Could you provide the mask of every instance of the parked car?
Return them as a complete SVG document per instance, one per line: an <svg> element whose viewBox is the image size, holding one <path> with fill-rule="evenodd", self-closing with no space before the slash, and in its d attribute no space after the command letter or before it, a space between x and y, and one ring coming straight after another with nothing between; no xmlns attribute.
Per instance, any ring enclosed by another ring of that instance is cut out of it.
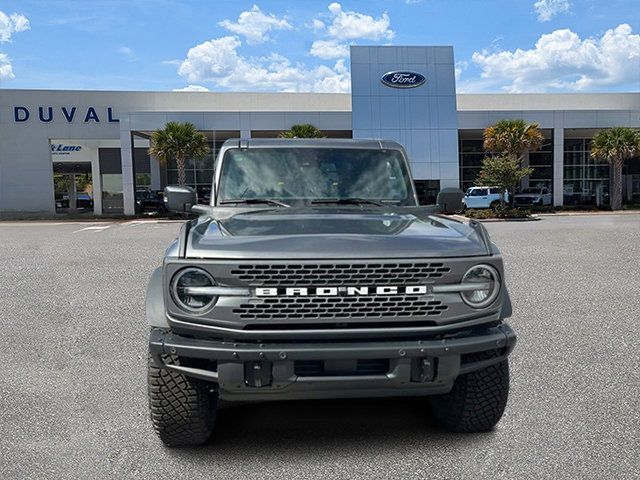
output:
<svg viewBox="0 0 640 480"><path fill-rule="evenodd" d="M526 188L521 192L514 195L514 204L520 206L535 206L552 205L552 195L548 188L544 187L537 187L535 188Z"/></svg>
<svg viewBox="0 0 640 480"><path fill-rule="evenodd" d="M495 208L500 205L500 189L495 187L471 187L466 192L463 201L465 208L472 209L476 209ZM504 197L505 203L509 201L508 192L504 192Z"/></svg>
<svg viewBox="0 0 640 480"><path fill-rule="evenodd" d="M148 189L138 189L136 192L136 207L137 213L150 212L156 212L159 214L166 214L167 210L164 204L163 191L152 190Z"/></svg>
<svg viewBox="0 0 640 480"><path fill-rule="evenodd" d="M93 199L89 193L85 192L78 192L76 198L76 208L81 209L93 209Z"/></svg>
<svg viewBox="0 0 640 480"><path fill-rule="evenodd" d="M69 199L67 194L60 194L56 193L55 196L55 204L56 208L69 208Z"/></svg>

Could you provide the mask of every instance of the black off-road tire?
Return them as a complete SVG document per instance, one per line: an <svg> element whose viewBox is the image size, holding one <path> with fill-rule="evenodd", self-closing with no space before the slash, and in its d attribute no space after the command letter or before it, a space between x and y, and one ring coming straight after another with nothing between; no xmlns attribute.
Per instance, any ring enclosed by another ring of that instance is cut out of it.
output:
<svg viewBox="0 0 640 480"><path fill-rule="evenodd" d="M431 411L436 422L449 431L469 433L489 431L497 424L504 412L508 400L509 382L509 374L508 361L505 360L494 365L460 376L455 380L453 388L449 393L431 397ZM479 355L474 361L485 360L486 356Z"/></svg>
<svg viewBox="0 0 640 480"><path fill-rule="evenodd" d="M497 212L498 211L502 209L501 206L501 202L498 200L494 200L494 201L490 203L490 207L492 210Z"/></svg>
<svg viewBox="0 0 640 480"><path fill-rule="evenodd" d="M158 368L149 354L148 373L148 391L151 420L155 430L164 444L169 447L181 447L201 445L209 439L213 430L217 407L217 394L209 383L163 368ZM162 358L165 364L180 364L180 360L177 356L163 355Z"/></svg>

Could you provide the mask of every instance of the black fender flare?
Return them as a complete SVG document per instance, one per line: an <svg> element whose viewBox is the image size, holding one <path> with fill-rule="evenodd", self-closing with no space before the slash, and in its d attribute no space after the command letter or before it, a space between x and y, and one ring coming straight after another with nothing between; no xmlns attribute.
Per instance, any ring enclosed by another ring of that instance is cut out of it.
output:
<svg viewBox="0 0 640 480"><path fill-rule="evenodd" d="M500 314L501 319L505 319L512 316L512 305L509 293L507 288L505 284L502 299L502 303L501 307Z"/></svg>
<svg viewBox="0 0 640 480"><path fill-rule="evenodd" d="M163 272L162 267L157 267L151 275L147 288L146 297L146 312L147 322L151 327L162 328L169 328L169 325L167 321L164 301Z"/></svg>

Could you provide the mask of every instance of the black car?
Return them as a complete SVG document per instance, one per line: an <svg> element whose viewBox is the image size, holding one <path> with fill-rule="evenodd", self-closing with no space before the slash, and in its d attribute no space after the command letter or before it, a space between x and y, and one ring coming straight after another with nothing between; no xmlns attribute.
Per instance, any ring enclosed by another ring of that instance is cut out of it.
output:
<svg viewBox="0 0 640 480"><path fill-rule="evenodd" d="M141 189L136 191L136 213L154 212L160 214L166 214L167 210L164 204L164 200L163 191L159 190Z"/></svg>

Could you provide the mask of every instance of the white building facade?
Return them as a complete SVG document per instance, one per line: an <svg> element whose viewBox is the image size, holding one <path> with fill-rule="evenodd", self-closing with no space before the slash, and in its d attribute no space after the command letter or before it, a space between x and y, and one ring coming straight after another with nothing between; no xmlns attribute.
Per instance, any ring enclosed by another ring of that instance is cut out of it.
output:
<svg viewBox="0 0 640 480"><path fill-rule="evenodd" d="M0 214L47 214L82 211L98 214L135 214L137 192L160 189L177 180L175 164L161 165L147 154L150 134L170 121L189 121L208 136L213 152L208 157L189 161L186 182L195 187L203 199L210 188L215 152L227 138L274 137L294 124L312 123L328 137L352 138L385 138L399 141L407 150L421 200L431 202L440 188L454 186L465 188L472 185L486 152L482 148L482 130L498 120L517 118L540 124L546 143L525 160L535 169L523 186L546 186L552 189L555 205L598 202L609 194L609 166L596 163L589 157L590 141L600 129L618 126L640 128L640 93L585 94L456 94L453 48L446 46L402 47L376 47L351 48L352 94L278 93L136 92L25 90L0 90ZM634 160L625 166L624 199L640 204L640 162Z"/></svg>

